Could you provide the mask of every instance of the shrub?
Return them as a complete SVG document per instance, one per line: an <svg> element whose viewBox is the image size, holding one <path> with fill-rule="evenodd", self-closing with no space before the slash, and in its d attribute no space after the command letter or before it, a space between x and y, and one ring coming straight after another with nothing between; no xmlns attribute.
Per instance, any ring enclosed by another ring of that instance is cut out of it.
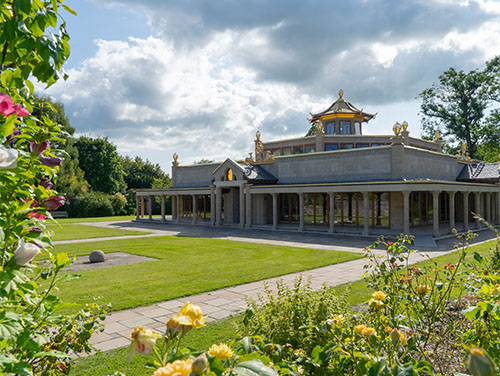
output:
<svg viewBox="0 0 500 376"><path fill-rule="evenodd" d="M81 196L71 199L71 203L66 207L70 217L97 217L106 216L123 215L128 214L127 200L123 194L119 193L113 195L109 195L104 193L91 191Z"/></svg>

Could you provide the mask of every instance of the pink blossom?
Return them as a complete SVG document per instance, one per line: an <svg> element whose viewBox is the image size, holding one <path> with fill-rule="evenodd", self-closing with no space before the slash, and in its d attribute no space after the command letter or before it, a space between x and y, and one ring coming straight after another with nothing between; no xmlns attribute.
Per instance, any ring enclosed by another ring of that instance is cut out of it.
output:
<svg viewBox="0 0 500 376"><path fill-rule="evenodd" d="M46 216L38 212L34 211L28 214L29 219L30 218L34 218L41 221L46 219Z"/></svg>
<svg viewBox="0 0 500 376"><path fill-rule="evenodd" d="M28 111L19 104L14 104L11 97L7 94L3 93L0 93L0 113L2 116L7 117L13 114L17 114L18 119L19 117L30 115Z"/></svg>
<svg viewBox="0 0 500 376"><path fill-rule="evenodd" d="M61 206L64 205L65 201L65 197L63 196L52 196L42 201L43 204L50 210L55 210Z"/></svg>
<svg viewBox="0 0 500 376"><path fill-rule="evenodd" d="M53 167L60 166L62 163L64 159L63 158L55 157L40 157L39 159L41 163L49 167Z"/></svg>

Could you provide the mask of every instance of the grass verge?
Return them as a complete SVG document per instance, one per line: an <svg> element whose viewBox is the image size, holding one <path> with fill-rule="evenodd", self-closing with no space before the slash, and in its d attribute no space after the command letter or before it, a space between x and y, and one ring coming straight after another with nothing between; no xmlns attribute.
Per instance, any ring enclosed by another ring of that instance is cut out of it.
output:
<svg viewBox="0 0 500 376"><path fill-rule="evenodd" d="M74 224L63 224L62 227L55 225L49 225L48 229L54 232L53 241L59 241L83 239L93 238L110 237L130 235L145 235L150 233L145 231L127 230L90 226Z"/></svg>

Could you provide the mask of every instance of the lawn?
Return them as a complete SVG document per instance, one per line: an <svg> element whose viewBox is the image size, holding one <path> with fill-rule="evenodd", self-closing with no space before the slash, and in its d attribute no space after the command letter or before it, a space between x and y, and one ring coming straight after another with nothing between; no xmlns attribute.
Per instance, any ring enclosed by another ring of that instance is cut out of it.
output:
<svg viewBox="0 0 500 376"><path fill-rule="evenodd" d="M130 235L144 235L150 233L145 231L127 230L90 226L74 224L62 224L62 228L56 225L49 225L48 229L54 232L53 240L58 241L93 238L110 237Z"/></svg>
<svg viewBox="0 0 500 376"><path fill-rule="evenodd" d="M251 282L277 276L311 269L361 258L362 253L354 253L270 245L204 238L162 236L160 237L138 238L56 245L55 252L65 251L74 256L87 255L97 248L107 253L120 251L159 259L156 261L82 271L80 279L63 282L59 286L62 301L75 303L74 310L99 295L103 304L111 302L114 310L118 310L151 304L157 302L200 293L217 289Z"/></svg>
<svg viewBox="0 0 500 376"><path fill-rule="evenodd" d="M150 358L142 356L137 356L130 365L126 363L128 351L127 347L118 349L105 352L78 361L77 365L70 375L75 376L86 376L111 374L116 371L124 372L128 376L142 376L151 375L152 371L144 366ZM224 342L228 343L235 335L234 327L237 322L242 319L242 315L211 323L204 328L190 332L186 338L185 344L199 350L204 350L209 348L212 344L217 343ZM334 291L341 292L349 286L351 290L348 301L351 306L368 301L372 292L367 286L365 281L361 280L360 281L340 285L333 288ZM457 251L429 260L416 263L415 265L424 266L434 263L438 265L443 265L449 262L453 263L458 260L459 254ZM472 257L470 254L473 250L479 253L483 256L487 256L495 241L493 241L470 247L468 258Z"/></svg>
<svg viewBox="0 0 500 376"><path fill-rule="evenodd" d="M97 217L75 218L60 218L56 219L59 223L63 224L68 223L75 223L96 222L119 221L130 221L136 218L135 215L130 215L128 216L119 216Z"/></svg>

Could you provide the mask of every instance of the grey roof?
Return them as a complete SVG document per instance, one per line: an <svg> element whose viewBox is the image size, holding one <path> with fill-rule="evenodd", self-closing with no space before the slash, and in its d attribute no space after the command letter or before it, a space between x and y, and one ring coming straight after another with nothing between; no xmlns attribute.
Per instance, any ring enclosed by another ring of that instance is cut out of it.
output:
<svg viewBox="0 0 500 376"><path fill-rule="evenodd" d="M494 163L478 162L474 163L466 164L458 176L456 181L468 181L472 182L477 181L499 181L500 177L499 163Z"/></svg>
<svg viewBox="0 0 500 376"><path fill-rule="evenodd" d="M278 179L273 175L266 170L260 165L255 165L247 164L239 163L245 170L244 174L245 178L247 178L249 182L268 184L272 184L277 183Z"/></svg>

